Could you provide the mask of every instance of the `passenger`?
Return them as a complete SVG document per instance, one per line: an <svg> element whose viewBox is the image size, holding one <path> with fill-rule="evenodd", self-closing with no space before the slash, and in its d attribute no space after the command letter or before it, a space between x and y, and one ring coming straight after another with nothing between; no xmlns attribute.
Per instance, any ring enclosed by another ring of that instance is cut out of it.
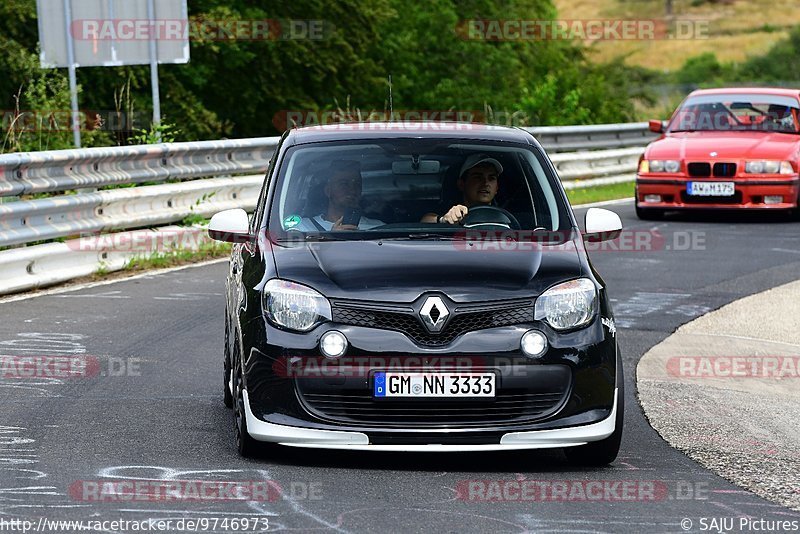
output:
<svg viewBox="0 0 800 534"><path fill-rule="evenodd" d="M310 218L306 217L301 220L300 224L293 228L304 232L329 231L364 230L384 225L382 221L365 217L360 214L360 205L362 194L362 181L360 165L357 161L345 160L337 160L331 163L329 178L324 190L324 194L328 200L326 212ZM358 224L344 224L346 215L349 218L358 217Z"/></svg>
<svg viewBox="0 0 800 534"><path fill-rule="evenodd" d="M498 191L499 177L503 173L503 168L499 161L485 154L474 154L467 157L460 170L457 185L463 196L463 203L454 205L448 209L446 205L441 206L438 213L427 213L422 217L421 222L436 223L460 224L471 207L492 205Z"/></svg>

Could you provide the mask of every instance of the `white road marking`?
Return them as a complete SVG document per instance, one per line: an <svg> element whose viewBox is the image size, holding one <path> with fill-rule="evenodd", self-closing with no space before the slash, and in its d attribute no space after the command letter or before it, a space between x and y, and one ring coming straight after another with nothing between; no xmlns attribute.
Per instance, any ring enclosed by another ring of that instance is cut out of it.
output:
<svg viewBox="0 0 800 534"><path fill-rule="evenodd" d="M800 254L800 250L795 250L779 248L773 248L770 250L777 252L783 252L793 254Z"/></svg>
<svg viewBox="0 0 800 534"><path fill-rule="evenodd" d="M628 203L633 203L635 197L629 197L627 198L617 199L584 204L572 205L573 210L577 209L581 209L593 207L598 207L610 205L614 205Z"/></svg>
<svg viewBox="0 0 800 534"><path fill-rule="evenodd" d="M165 300L188 301L208 300L210 297L221 296L224 294L222 293L205 293L196 292L192 293L173 293L166 296L160 296L152 297L156 300Z"/></svg>
<svg viewBox="0 0 800 534"><path fill-rule="evenodd" d="M126 281L152 277L183 270L207 266L215 264L229 261L228 257L187 265L155 270L115 279L69 285L39 291L35 293L23 293L0 298L0 304L32 299L37 297L58 295L91 288L103 286Z"/></svg>
<svg viewBox="0 0 800 534"><path fill-rule="evenodd" d="M120 299L130 299L131 297L127 295L122 295L120 291L109 291L104 293L84 294L79 294L73 295L69 294L59 295L54 295L58 298L97 298Z"/></svg>

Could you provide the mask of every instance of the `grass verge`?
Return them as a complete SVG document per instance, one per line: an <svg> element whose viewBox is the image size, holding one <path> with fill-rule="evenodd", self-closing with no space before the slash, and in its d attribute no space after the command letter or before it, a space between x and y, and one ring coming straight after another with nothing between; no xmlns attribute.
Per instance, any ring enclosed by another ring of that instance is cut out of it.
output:
<svg viewBox="0 0 800 534"><path fill-rule="evenodd" d="M566 191L571 204L576 205L632 197L634 196L634 181L591 187L568 189Z"/></svg>
<svg viewBox="0 0 800 534"><path fill-rule="evenodd" d="M231 243L213 242L201 243L199 250L177 250L173 252L165 252L155 253L149 256L132 258L121 271L109 272L101 269L93 275L94 279L105 279L117 273L127 273L181 266L229 256L231 251Z"/></svg>

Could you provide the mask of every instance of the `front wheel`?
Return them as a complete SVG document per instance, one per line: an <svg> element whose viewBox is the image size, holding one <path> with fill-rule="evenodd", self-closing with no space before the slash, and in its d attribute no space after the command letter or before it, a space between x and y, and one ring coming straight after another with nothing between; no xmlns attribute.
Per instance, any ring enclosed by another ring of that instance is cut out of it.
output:
<svg viewBox="0 0 800 534"><path fill-rule="evenodd" d="M248 431L246 418L243 380L241 358L238 350L234 348L233 355L234 359L232 372L234 377L234 403L235 437L237 450L242 457L248 458L254 456L258 447L258 442L251 437Z"/></svg>
<svg viewBox="0 0 800 534"><path fill-rule="evenodd" d="M233 408L233 386L231 365L230 342L230 333L228 316L226 308L225 317L225 330L223 354L224 359L223 372L223 400L225 408Z"/></svg>
<svg viewBox="0 0 800 534"><path fill-rule="evenodd" d="M620 380L620 386L618 392L617 405L617 409L614 432L608 437L602 440L585 444L580 446L564 448L564 452L568 460L573 464L585 466L604 466L613 462L617 457L620 447L623 429L624 415L624 387Z"/></svg>

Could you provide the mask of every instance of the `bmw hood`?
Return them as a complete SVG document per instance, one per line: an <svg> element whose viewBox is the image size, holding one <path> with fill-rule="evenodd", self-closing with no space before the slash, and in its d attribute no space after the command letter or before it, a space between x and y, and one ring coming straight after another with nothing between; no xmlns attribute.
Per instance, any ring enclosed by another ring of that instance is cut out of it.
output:
<svg viewBox="0 0 800 534"><path fill-rule="evenodd" d="M794 159L800 145L800 137L796 134L756 132L703 132L685 132L668 134L665 138L651 143L644 154L647 159L658 159L707 160L772 159L783 160Z"/></svg>

